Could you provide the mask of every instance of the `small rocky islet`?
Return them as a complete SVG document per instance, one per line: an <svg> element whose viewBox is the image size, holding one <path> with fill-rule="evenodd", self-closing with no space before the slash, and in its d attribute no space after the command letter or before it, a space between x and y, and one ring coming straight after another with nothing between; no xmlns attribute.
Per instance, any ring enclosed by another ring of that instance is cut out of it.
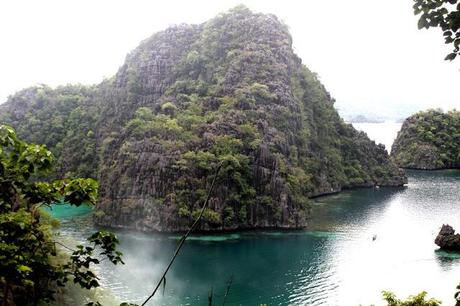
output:
<svg viewBox="0 0 460 306"><path fill-rule="evenodd" d="M21 137L31 142L46 144L58 158L54 177L80 176L97 178L100 183L100 195L95 214L95 223L105 226L146 231L181 231L186 229L199 212L217 165L223 165L214 193L204 214L200 230L209 231L262 228L303 228L309 217L309 198L340 191L345 188L383 186L401 186L408 182L404 172L390 159L386 150L342 120L334 107L334 100L319 81L317 75L307 68L293 50L291 37L286 26L275 15L255 13L241 5L200 25L177 25L157 33L145 40L129 54L116 75L95 86L70 85L54 88L39 86L25 89L11 96L0 108L0 120L13 126Z"/></svg>
<svg viewBox="0 0 460 306"><path fill-rule="evenodd" d="M435 239L435 244L439 246L442 249L447 251L451 251L460 252L460 234L456 233L452 226L451 226L447 224L443 224L439 233Z"/></svg>

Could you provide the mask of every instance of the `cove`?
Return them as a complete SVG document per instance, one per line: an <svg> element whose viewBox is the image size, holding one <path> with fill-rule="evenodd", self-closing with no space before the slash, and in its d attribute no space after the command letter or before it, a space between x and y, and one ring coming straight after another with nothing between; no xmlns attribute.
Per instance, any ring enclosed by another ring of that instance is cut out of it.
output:
<svg viewBox="0 0 460 306"><path fill-rule="evenodd" d="M460 214L459 209L460 171L456 170L441 171L408 171L409 185L404 188L357 189L315 199L312 210L312 218L308 229L304 231L284 232L247 232L218 235L195 235L187 242L169 274L164 295L160 293L151 305L207 305L209 291L213 290L215 305L221 304L229 279L234 279L225 305L368 305L372 303L380 305L381 290L390 290L404 296L425 290L448 305L452 304L455 287L460 281L460 255L438 251L433 241L441 225L446 222L460 229ZM123 301L140 302L147 296L177 245L178 235L155 235L118 231L126 262L125 266L102 265L99 271L103 285L108 287ZM69 235L80 241L94 230L89 215L63 219L61 230L63 235Z"/></svg>

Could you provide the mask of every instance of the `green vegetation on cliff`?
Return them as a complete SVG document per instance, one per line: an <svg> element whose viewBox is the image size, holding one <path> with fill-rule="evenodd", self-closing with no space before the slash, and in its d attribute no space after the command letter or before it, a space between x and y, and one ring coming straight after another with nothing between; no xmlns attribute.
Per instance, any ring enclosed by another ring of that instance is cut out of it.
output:
<svg viewBox="0 0 460 306"><path fill-rule="evenodd" d="M95 86L71 85L61 86L53 89L45 85L41 85L25 89L10 97L5 104L0 105L0 123L7 123L16 129L19 136L29 141L46 145L57 158L54 176L58 177L71 176L79 176L97 178L97 160L95 134L95 127L99 114Z"/></svg>
<svg viewBox="0 0 460 306"><path fill-rule="evenodd" d="M392 148L392 157L399 166L407 168L426 169L460 168L460 112L453 110L445 113L440 110L428 110L413 115L405 120Z"/></svg>
<svg viewBox="0 0 460 306"><path fill-rule="evenodd" d="M243 7L238 7L203 24L174 26L147 39L128 55L125 63L112 79L96 87L32 88L16 94L1 109L0 120L10 122L27 140L47 143L58 157L57 174L62 177L67 174L88 175L99 178L101 185L96 221L104 225L144 230L173 231L186 229L197 213L210 181L210 176L219 164L223 166L216 189L201 226L201 230L214 230L265 227L295 228L305 226L308 214L308 197L339 191L343 188L380 185L400 186L406 182L404 174L389 159L384 147L376 144L342 120L333 106L334 101L315 75L303 65L292 49L292 39L285 25L272 15L256 14Z"/></svg>

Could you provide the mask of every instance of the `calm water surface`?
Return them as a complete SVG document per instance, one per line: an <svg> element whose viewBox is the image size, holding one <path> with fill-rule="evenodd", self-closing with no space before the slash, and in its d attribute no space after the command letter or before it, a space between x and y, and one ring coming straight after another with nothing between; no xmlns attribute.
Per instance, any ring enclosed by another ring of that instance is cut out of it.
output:
<svg viewBox="0 0 460 306"><path fill-rule="evenodd" d="M456 286L460 281L460 255L438 251L433 241L441 225L447 222L460 230L460 171L449 170L431 172L409 171L409 185L404 188L363 189L343 192L336 195L316 199L313 205L312 219L309 230L288 233L268 232L257 232L209 236L195 236L187 242L168 276L164 295L160 294L150 305L208 305L208 294L212 288L215 305L221 305L229 279L233 279L226 305L360 305L381 304L381 290L390 290L404 296L426 290L432 296L442 300L444 305L453 305L453 294ZM103 265L99 272L105 285L111 288L114 294L124 301L140 302L148 295L176 247L179 236L171 235L148 235L136 233L119 232L121 248L125 255L126 266ZM63 234L79 241L94 230L88 216L73 216L70 212L60 213Z"/></svg>

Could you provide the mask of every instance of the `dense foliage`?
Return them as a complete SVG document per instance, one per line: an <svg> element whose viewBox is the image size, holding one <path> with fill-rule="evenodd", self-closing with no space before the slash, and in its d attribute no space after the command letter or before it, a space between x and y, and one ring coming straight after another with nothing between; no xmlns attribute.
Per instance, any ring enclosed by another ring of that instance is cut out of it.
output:
<svg viewBox="0 0 460 306"><path fill-rule="evenodd" d="M410 168L425 169L460 168L460 112L454 110L447 112L443 112L440 110L428 110L413 115L405 120L393 145L392 152L392 156L396 163L402 167Z"/></svg>
<svg viewBox="0 0 460 306"><path fill-rule="evenodd" d="M428 293L424 291L414 296L410 296L408 299L404 300L398 299L394 293L385 291L383 294L384 298L384 299L387 303L387 306L439 306L441 305L441 301L431 298L428 300L425 299Z"/></svg>
<svg viewBox="0 0 460 306"><path fill-rule="evenodd" d="M76 176L97 178L97 160L95 131L99 112L96 93L96 87L92 86L74 85L61 86L54 89L44 85L24 89L10 97L7 103L0 105L0 122L11 125L16 129L19 136L27 141L46 145L57 158L55 165L54 177Z"/></svg>
<svg viewBox="0 0 460 306"><path fill-rule="evenodd" d="M121 262L121 253L116 251L117 238L112 234L99 231L88 238L88 246L79 245L72 252L68 260L63 262L56 260L58 252L50 230L51 223L41 214L40 207L62 200L73 205L95 204L97 194L97 183L91 179L68 179L49 182L33 180L37 175L44 176L49 173L54 159L52 154L43 145L29 144L18 139L12 127L0 125L0 287L0 298L4 305L35 305L48 302L53 299L53 295L57 286L63 286L70 280L84 288L89 289L99 286L97 276L89 269L91 265L100 263L98 257L105 257L115 264Z"/></svg>
<svg viewBox="0 0 460 306"><path fill-rule="evenodd" d="M460 54L460 2L457 0L414 0L414 11L416 15L420 15L418 26L421 30L421 28L439 27L442 31L445 39L445 43L453 45L453 51L445 57L446 60L452 60L456 58L456 56Z"/></svg>

